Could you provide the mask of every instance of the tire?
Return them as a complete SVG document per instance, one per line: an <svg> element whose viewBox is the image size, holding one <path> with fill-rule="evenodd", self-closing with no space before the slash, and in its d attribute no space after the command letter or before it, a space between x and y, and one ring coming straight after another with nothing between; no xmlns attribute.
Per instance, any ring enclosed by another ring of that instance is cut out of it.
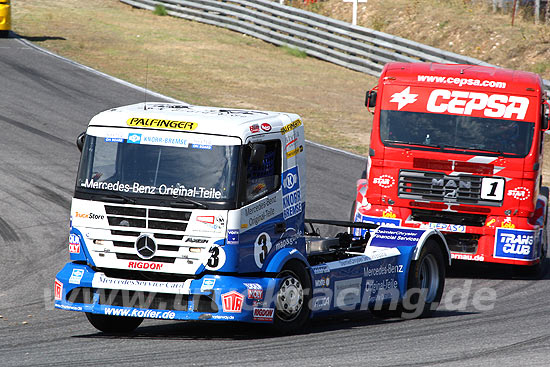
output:
<svg viewBox="0 0 550 367"><path fill-rule="evenodd" d="M289 261L276 277L282 279L275 296L275 308L273 326L273 330L278 334L285 335L294 333L303 328L306 323L309 319L310 311L309 305L311 297L311 281L308 273L304 265L297 261Z"/></svg>
<svg viewBox="0 0 550 367"><path fill-rule="evenodd" d="M143 318L133 317L124 317L107 315L103 315L90 313L86 313L86 316L89 322L97 329L103 332L108 333L128 333L133 331L143 322Z"/></svg>
<svg viewBox="0 0 550 367"><path fill-rule="evenodd" d="M9 37L10 31L6 30L1 30L0 33L0 38L7 38Z"/></svg>
<svg viewBox="0 0 550 367"><path fill-rule="evenodd" d="M428 317L435 311L441 300L445 282L445 263L442 252L439 246L435 240L429 239L422 248L421 253L418 260L412 261L410 266L406 292L403 300L398 304L392 307L391 303L384 304L375 309L375 305L369 306L370 312L376 317L385 319L390 318L403 318L407 319Z"/></svg>
<svg viewBox="0 0 550 367"><path fill-rule="evenodd" d="M432 239L428 239L422 249L418 260L412 262L409 271L407 290L405 297L402 304L403 311L400 317L407 318L421 318L430 316L435 311L441 300L445 282L445 264L442 252L437 242Z"/></svg>
<svg viewBox="0 0 550 367"><path fill-rule="evenodd" d="M540 260L537 264L527 267L523 266L519 266L520 271L518 272L520 276L524 276L530 279L536 280L543 278L547 271L548 267L548 238L548 205L550 205L549 198L549 188L543 185L540 189L540 194L547 198L547 204L546 211L544 215L544 227L542 235L543 237L542 241L541 250ZM523 268L523 272L521 271Z"/></svg>

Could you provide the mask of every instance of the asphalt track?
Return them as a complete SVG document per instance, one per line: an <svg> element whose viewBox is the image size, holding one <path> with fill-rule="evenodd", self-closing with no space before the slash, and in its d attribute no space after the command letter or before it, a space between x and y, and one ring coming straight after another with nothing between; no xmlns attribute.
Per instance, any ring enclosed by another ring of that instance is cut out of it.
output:
<svg viewBox="0 0 550 367"><path fill-rule="evenodd" d="M133 334L124 337L107 335L96 331L81 313L53 310L53 277L67 260L68 214L79 156L74 140L94 114L111 107L144 101L144 92L30 47L16 39L2 39L0 46L0 366L93 366L110 365L125 366L194 365L253 366L340 366L344 365L411 366L448 365L452 366L495 365L503 366L534 365L547 366L550 359L550 278L534 281L516 277L509 271L483 267L459 268L448 278L443 304L433 317L427 319L381 321L366 313L314 321L303 334L285 337L268 337L261 328L235 324L213 324L146 320ZM359 157L308 144L308 217L347 219L354 192L354 183L363 168L364 160Z"/></svg>

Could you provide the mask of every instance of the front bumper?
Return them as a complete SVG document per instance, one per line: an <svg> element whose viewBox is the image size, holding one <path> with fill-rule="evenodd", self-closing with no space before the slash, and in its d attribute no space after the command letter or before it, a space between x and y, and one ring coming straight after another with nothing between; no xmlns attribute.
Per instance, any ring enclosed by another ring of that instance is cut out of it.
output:
<svg viewBox="0 0 550 367"><path fill-rule="evenodd" d="M57 274L55 281L55 307L59 309L117 316L140 317L155 319L232 321L268 323L273 322L274 308L274 292L278 287L279 278L214 275L205 275L199 279L191 279L181 282L168 282L112 278L83 264L69 263Z"/></svg>

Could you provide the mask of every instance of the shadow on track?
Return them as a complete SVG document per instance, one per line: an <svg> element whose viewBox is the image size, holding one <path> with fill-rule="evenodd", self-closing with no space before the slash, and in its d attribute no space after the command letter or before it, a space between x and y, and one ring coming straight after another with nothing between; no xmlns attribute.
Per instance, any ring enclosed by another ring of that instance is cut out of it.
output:
<svg viewBox="0 0 550 367"><path fill-rule="evenodd" d="M534 277L528 273L528 269L524 266L516 266L503 264L483 263L476 263L467 261L453 260L453 265L447 269L447 278L459 278L482 279L509 280L533 280L550 279L549 264L549 259L546 259L543 270L538 277Z"/></svg>
<svg viewBox="0 0 550 367"><path fill-rule="evenodd" d="M128 334L112 334L100 332L92 334L73 335L73 338L94 339L152 339L175 340L254 340L272 338L290 338L302 335L314 334L380 325L404 322L409 321L402 319L380 319L375 317L367 311L359 311L343 315L317 318L309 323L300 333L284 336L277 335L272 332L264 325L229 322L220 323L216 322L194 321L168 323L164 325L143 326ZM472 314L474 312L447 311L442 310L434 313L431 319Z"/></svg>

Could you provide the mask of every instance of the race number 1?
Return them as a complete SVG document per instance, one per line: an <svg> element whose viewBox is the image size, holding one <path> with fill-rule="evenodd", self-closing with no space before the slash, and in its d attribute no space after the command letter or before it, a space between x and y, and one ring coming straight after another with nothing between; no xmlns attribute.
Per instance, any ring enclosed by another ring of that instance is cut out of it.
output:
<svg viewBox="0 0 550 367"><path fill-rule="evenodd" d="M499 201L503 199L504 193L505 180L502 178L490 178L486 177L482 179L481 192L481 199L488 200L492 200Z"/></svg>

